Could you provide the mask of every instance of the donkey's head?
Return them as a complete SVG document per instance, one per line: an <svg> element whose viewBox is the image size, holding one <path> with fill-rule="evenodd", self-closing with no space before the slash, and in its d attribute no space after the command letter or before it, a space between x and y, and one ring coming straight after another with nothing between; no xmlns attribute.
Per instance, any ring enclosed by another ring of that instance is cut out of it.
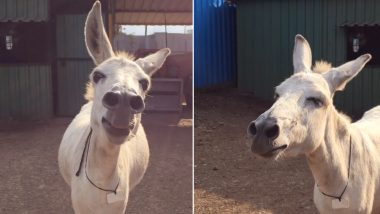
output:
<svg viewBox="0 0 380 214"><path fill-rule="evenodd" d="M150 87L150 76L162 66L166 58L170 53L169 49L163 49L153 54L135 61L126 54L115 54L113 50L103 25L101 9L101 5L98 0L93 6L87 17L85 28L85 39L87 48L89 53L96 65L95 69L90 73L90 81L86 97L93 100L93 107L91 117L92 124L101 128L110 140L118 144L124 142L125 138L135 131L140 119L140 115L145 107L144 99Z"/></svg>
<svg viewBox="0 0 380 214"><path fill-rule="evenodd" d="M335 110L332 99L335 91L344 89L345 85L361 71L364 66L371 58L370 54L363 55L354 60L335 68L328 67L324 72L311 71L312 57L310 46L304 37L298 34L295 38L295 45L293 55L294 74L275 88L275 102L272 107L262 114L255 120L250 123L248 127L248 135L252 137L253 141L250 149L256 154L265 157L277 157L282 153L286 156L291 156L308 153L314 150L323 141L327 118L330 111Z"/></svg>

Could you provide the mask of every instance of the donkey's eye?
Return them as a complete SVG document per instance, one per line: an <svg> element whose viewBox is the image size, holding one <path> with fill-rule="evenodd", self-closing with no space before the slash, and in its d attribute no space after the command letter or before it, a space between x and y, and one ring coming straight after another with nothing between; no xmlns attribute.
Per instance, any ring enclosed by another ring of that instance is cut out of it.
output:
<svg viewBox="0 0 380 214"><path fill-rule="evenodd" d="M100 82L98 81L106 77L104 74L98 71L95 71L93 75L93 81L96 83Z"/></svg>
<svg viewBox="0 0 380 214"><path fill-rule="evenodd" d="M277 100L279 98L279 94L277 93L275 93L274 96L274 100Z"/></svg>
<svg viewBox="0 0 380 214"><path fill-rule="evenodd" d="M149 81L146 79L142 79L140 80L139 81L139 82L143 90L146 91L148 89L149 85Z"/></svg>
<svg viewBox="0 0 380 214"><path fill-rule="evenodd" d="M314 97L308 97L306 100L306 101L311 103L316 106L319 107L323 106L323 101L321 99Z"/></svg>

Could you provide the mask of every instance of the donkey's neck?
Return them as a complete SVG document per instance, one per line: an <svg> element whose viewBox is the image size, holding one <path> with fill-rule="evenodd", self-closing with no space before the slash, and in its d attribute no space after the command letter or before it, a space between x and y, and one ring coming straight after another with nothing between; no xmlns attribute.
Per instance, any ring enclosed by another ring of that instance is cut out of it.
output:
<svg viewBox="0 0 380 214"><path fill-rule="evenodd" d="M119 179L118 172L118 162L120 150L121 145L116 145L110 142L103 132L96 127L93 128L90 145L89 145L87 169L88 175L91 180L97 185L99 185L103 188L108 189L114 189L116 186Z"/></svg>
<svg viewBox="0 0 380 214"><path fill-rule="evenodd" d="M347 183L348 177L349 157L351 142L349 130L350 122L336 111L333 107L329 112L326 123L325 136L319 146L312 152L306 155L309 166L310 167L316 183L320 191L326 194L339 197Z"/></svg>

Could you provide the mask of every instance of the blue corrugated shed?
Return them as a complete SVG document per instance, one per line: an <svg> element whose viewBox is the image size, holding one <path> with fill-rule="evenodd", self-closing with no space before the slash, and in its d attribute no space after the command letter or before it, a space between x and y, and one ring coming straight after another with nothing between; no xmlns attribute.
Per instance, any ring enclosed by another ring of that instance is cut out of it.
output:
<svg viewBox="0 0 380 214"><path fill-rule="evenodd" d="M194 0L194 54L194 66L195 88L201 88L228 83L236 81L236 72L237 68L236 57L236 6L224 3L224 0Z"/></svg>

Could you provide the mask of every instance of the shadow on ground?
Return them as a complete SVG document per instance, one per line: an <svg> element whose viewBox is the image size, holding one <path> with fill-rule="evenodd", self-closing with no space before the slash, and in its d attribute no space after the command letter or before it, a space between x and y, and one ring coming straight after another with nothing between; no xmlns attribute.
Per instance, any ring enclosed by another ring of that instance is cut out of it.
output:
<svg viewBox="0 0 380 214"><path fill-rule="evenodd" d="M0 122L0 213L25 213L32 214L73 213L70 200L70 190L61 177L58 170L57 156L60 140L71 119L63 118L55 118L49 121L39 122ZM165 214L169 213L190 214L192 210L192 157L191 110L181 115L174 113L148 113L143 116L143 121L149 141L151 154L150 164L143 180L131 194L128 206L127 213L150 213Z"/></svg>
<svg viewBox="0 0 380 214"><path fill-rule="evenodd" d="M206 92L196 93L195 100L195 212L200 214L223 213L275 213L282 214L305 213L312 214L317 212L312 200L312 196L314 181L304 157L284 159L276 162L254 157L251 153L246 141L246 129L249 123L269 107L270 103L261 101L250 96L240 94L232 89L224 89L217 92Z"/></svg>

